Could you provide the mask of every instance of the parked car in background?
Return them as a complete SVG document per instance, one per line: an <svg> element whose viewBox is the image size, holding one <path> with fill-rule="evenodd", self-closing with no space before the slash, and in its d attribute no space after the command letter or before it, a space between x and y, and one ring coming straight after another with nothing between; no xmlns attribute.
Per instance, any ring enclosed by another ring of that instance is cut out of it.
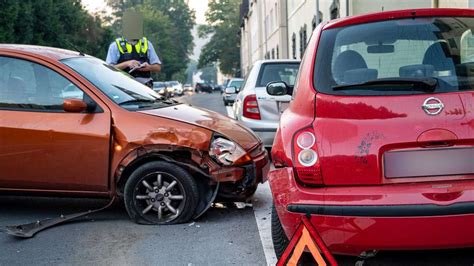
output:
<svg viewBox="0 0 474 266"><path fill-rule="evenodd" d="M289 95L272 96L267 94L266 86L269 82L278 81L284 81L288 86L292 87L295 82L300 62L296 60L263 60L256 62L249 73L247 78L236 98L233 107L234 117L239 121L254 131L262 140L266 147L271 147L278 124L281 113L286 109L291 99Z"/></svg>
<svg viewBox="0 0 474 266"><path fill-rule="evenodd" d="M152 89L160 95L164 97L168 97L167 93L166 86L165 82L155 81L153 83L153 87Z"/></svg>
<svg viewBox="0 0 474 266"><path fill-rule="evenodd" d="M243 79L239 78L234 78L227 82L227 87L224 89L223 94L223 101L225 106L230 105L228 104L233 104L236 98L237 94L240 90L243 82Z"/></svg>
<svg viewBox="0 0 474 266"><path fill-rule="evenodd" d="M213 93L213 88L210 84L203 82L199 82L198 84L197 82L195 88L196 92L202 92Z"/></svg>
<svg viewBox="0 0 474 266"><path fill-rule="evenodd" d="M175 89L173 85L174 84L172 84L168 81L166 82L164 82L166 87L166 94L168 98L173 97L174 97L175 93Z"/></svg>
<svg viewBox="0 0 474 266"><path fill-rule="evenodd" d="M172 88L173 96L176 95L180 96L184 94L183 93L184 91L181 83L177 81L169 81L167 82L166 83L167 87L168 87Z"/></svg>
<svg viewBox="0 0 474 266"><path fill-rule="evenodd" d="M96 58L78 52L47 47L5 44L0 44L0 109L0 193L36 195L115 198L124 200L126 210L133 221L143 224L170 224L186 222L200 215L209 208L216 195L237 200L244 200L252 195L267 172L268 164L267 153L258 137L234 120L214 112L163 99L156 92ZM23 227L12 227L17 234L24 234Z"/></svg>
<svg viewBox="0 0 474 266"><path fill-rule="evenodd" d="M194 90L191 84L184 84L183 88L184 92L192 93Z"/></svg>
<svg viewBox="0 0 474 266"><path fill-rule="evenodd" d="M416 9L377 13L339 19L321 26L314 32L306 50L296 87L292 89L282 82L268 83L267 90L272 95L292 94L294 98L282 116L272 150L272 156L275 169L270 172L269 179L274 202L272 218L272 231L276 253L280 256L299 225L302 216L308 216L331 253L368 257L384 250L416 250L461 248L474 247L474 103L474 62L466 52L473 47L474 9Z"/></svg>

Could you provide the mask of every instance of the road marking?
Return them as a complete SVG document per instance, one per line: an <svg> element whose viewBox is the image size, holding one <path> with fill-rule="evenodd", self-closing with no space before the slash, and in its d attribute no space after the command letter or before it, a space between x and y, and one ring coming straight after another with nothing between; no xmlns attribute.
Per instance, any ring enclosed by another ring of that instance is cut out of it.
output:
<svg viewBox="0 0 474 266"><path fill-rule="evenodd" d="M277 261L272 240L271 231L271 218L272 198L270 189L268 181L263 184L259 184L258 188L253 198L253 207L256 221L260 237L266 260L267 265L276 265Z"/></svg>
<svg viewBox="0 0 474 266"><path fill-rule="evenodd" d="M235 119L233 112L233 110L232 106L226 106L227 115L232 118Z"/></svg>

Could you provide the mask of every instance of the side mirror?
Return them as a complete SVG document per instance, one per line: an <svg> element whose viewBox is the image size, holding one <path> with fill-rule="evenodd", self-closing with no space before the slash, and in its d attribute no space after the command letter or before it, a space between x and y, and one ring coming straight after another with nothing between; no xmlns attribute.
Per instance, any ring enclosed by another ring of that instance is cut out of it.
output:
<svg viewBox="0 0 474 266"><path fill-rule="evenodd" d="M88 105L82 100L78 99L65 99L63 103L63 110L66 112L76 113L80 113L85 111L88 109Z"/></svg>
<svg viewBox="0 0 474 266"><path fill-rule="evenodd" d="M268 94L274 96L280 96L289 94L289 88L287 84L285 82L281 81L274 81L276 82L271 82L267 84L266 89Z"/></svg>
<svg viewBox="0 0 474 266"><path fill-rule="evenodd" d="M235 94L237 92L236 87L227 87L225 90L225 92L231 94Z"/></svg>

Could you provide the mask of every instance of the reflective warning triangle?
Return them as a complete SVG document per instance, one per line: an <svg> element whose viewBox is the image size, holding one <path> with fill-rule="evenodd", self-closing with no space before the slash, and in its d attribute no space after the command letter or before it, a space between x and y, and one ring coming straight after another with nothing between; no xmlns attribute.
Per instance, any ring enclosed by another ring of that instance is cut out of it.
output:
<svg viewBox="0 0 474 266"><path fill-rule="evenodd" d="M308 249L318 266L325 266L329 265L333 266L337 266L337 263L334 258L330 253L319 235L307 217L303 215L301 224L300 224L287 247L278 262L276 266L282 266L287 265L292 266L296 266L306 248Z"/></svg>

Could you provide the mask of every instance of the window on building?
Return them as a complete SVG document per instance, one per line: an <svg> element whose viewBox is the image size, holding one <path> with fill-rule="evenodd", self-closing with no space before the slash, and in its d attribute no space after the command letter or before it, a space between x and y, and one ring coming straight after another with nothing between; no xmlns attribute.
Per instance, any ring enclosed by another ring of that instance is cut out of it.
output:
<svg viewBox="0 0 474 266"><path fill-rule="evenodd" d="M303 50L305 50L307 46L307 25L305 24L303 28Z"/></svg>
<svg viewBox="0 0 474 266"><path fill-rule="evenodd" d="M301 58L303 57L304 49L304 43L303 28L300 28L299 37L300 43L299 47L300 57Z"/></svg>
<svg viewBox="0 0 474 266"><path fill-rule="evenodd" d="M333 0L333 2L330 7L330 19L335 19L340 17L339 14L339 0Z"/></svg>
<svg viewBox="0 0 474 266"><path fill-rule="evenodd" d="M275 3L275 8L274 6L275 13L274 18L275 20L273 21L275 21L274 25L278 28L279 24L278 26L278 14L277 3Z"/></svg>
<svg viewBox="0 0 474 266"><path fill-rule="evenodd" d="M292 55L293 59L296 59L296 35L297 34L293 33L292 38Z"/></svg>
<svg viewBox="0 0 474 266"><path fill-rule="evenodd" d="M323 13L321 11L317 11L319 12L319 22L315 21L317 20L316 14L313 18L312 23L312 30L314 31L318 24L319 25L323 20Z"/></svg>

